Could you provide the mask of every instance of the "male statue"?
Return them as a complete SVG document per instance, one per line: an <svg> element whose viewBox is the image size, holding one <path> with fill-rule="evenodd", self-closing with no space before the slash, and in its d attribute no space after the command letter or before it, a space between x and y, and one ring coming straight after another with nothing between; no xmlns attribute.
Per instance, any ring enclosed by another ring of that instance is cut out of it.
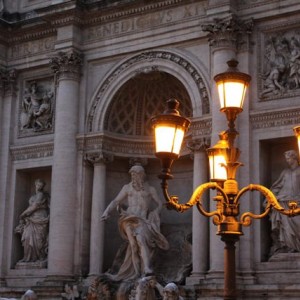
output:
<svg viewBox="0 0 300 300"><path fill-rule="evenodd" d="M114 200L111 202L102 215L101 220L107 220L113 210L120 207L124 202L127 202L127 208L120 211L119 226L120 233L123 239L127 241L128 243L124 260L117 274L109 276L114 280L124 280L140 278L143 275L148 275L153 273L151 261L153 250L158 247L167 250L169 246L168 242L160 232L160 219L159 214L162 207L162 204L154 188L144 181L145 176L145 172L143 167L139 165L135 165L129 171L132 181L124 186ZM151 210L151 204L154 200L156 207Z"/></svg>

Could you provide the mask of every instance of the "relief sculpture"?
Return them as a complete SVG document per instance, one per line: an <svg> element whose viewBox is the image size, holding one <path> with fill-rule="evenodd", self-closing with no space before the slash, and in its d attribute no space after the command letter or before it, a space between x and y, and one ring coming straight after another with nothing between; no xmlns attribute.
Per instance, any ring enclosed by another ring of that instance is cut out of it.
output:
<svg viewBox="0 0 300 300"><path fill-rule="evenodd" d="M20 117L21 129L20 127L21 132L36 132L48 130L51 130L53 125L53 108L54 94L51 88L45 84L39 84L35 81L30 83L29 87L25 89L24 96L22 102L21 116Z"/></svg>
<svg viewBox="0 0 300 300"><path fill-rule="evenodd" d="M264 44L263 65L261 75L262 83L260 89L260 98L264 99L271 98L278 96L294 96L295 94L300 92L300 35L296 32L289 32L287 33L283 33L271 35L266 39Z"/></svg>

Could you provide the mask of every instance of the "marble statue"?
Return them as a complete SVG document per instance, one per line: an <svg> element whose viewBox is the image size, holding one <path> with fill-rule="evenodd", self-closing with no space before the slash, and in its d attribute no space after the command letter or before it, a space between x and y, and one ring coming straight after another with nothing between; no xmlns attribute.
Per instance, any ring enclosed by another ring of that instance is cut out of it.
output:
<svg viewBox="0 0 300 300"><path fill-rule="evenodd" d="M163 288L157 281L155 277L156 276L148 276L142 278L138 280L138 284L136 289L135 294L134 300L154 300L161 299L161 297L163 293Z"/></svg>
<svg viewBox="0 0 300 300"><path fill-rule="evenodd" d="M37 300L38 298L35 292L34 291L29 289L29 290L26 291L23 295L21 299L22 300Z"/></svg>
<svg viewBox="0 0 300 300"><path fill-rule="evenodd" d="M271 255L284 252L300 252L300 218L296 217L290 218L281 214L275 210L272 210L270 216L272 227L272 236L273 244L271 250ZM278 178L270 188L280 203L284 208L288 209L288 204L290 200L300 201L300 167L297 152L293 150L289 150L284 153L286 161L289 167L283 170Z"/></svg>
<svg viewBox="0 0 300 300"><path fill-rule="evenodd" d="M153 252L157 247L166 250L169 248L168 240L160 233L160 218L159 214L162 207L162 204L154 187L144 181L145 176L145 172L143 167L139 165L135 165L129 171L132 181L124 186L114 200L108 206L101 217L102 222L107 220L113 210L117 208L120 213L119 224L119 228L122 238L128 242L125 257L117 273L109 276L114 280L121 280L136 279L153 273L151 258ZM122 209L121 205L127 202L127 209ZM157 206L151 210L151 204L154 202Z"/></svg>
<svg viewBox="0 0 300 300"><path fill-rule="evenodd" d="M163 289L163 300L183 300L183 299L180 295L178 287L175 283L168 283Z"/></svg>
<svg viewBox="0 0 300 300"><path fill-rule="evenodd" d="M44 261L47 259L48 241L49 212L50 198L49 194L44 191L45 182L38 178L35 182L35 194L30 197L29 201L29 205L26 210L21 213L20 217L19 225L16 227L15 232L21 234L21 239L24 251L24 257L20 262L26 263L31 262Z"/></svg>

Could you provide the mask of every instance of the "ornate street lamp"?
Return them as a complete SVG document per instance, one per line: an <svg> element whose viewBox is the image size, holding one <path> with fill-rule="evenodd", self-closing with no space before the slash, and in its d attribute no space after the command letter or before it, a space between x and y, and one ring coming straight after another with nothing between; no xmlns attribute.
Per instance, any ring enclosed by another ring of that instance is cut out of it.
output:
<svg viewBox="0 0 300 300"><path fill-rule="evenodd" d="M167 181L173 177L170 170L173 161L178 158L181 144L184 133L189 127L189 120L181 116L178 111L178 100L171 99L165 112L151 119L155 131L156 147L156 156L161 160L162 170L159 176L168 208L183 212L196 205L201 214L207 217L213 217L213 222L218 228L217 233L225 243L224 254L224 299L236 299L235 244L243 234L241 226L249 226L253 219L260 219L266 216L272 208L290 217L300 214L300 209L295 201L290 201L288 210L282 207L271 190L261 185L251 184L239 190L236 175L237 169L242 165L238 160L241 151L233 145L238 134L235 128L235 121L238 114L242 112L245 94L251 78L248 74L242 73L237 70L237 61L232 60L228 62L229 70L214 77L217 84L221 106L220 111L226 114L228 122L228 129L220 134L220 139L216 145L207 150L210 165L211 177L210 182L204 183L196 188L189 201L184 204L180 204L177 196L169 196ZM251 212L245 212L240 215L240 198L248 191L258 191L266 198L267 204L261 214L255 214ZM217 195L214 199L216 203L216 209L208 212L203 204L202 196L204 192L211 189L217 191ZM300 126L293 128L299 142L300 136ZM176 135L180 130L180 142Z"/></svg>

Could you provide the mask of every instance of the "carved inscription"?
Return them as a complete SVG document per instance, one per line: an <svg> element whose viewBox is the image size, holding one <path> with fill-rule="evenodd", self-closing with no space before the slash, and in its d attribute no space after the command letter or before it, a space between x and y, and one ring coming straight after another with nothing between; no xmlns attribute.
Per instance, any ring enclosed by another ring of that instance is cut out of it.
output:
<svg viewBox="0 0 300 300"><path fill-rule="evenodd" d="M177 8L171 9L150 14L143 14L132 19L122 20L115 22L108 23L100 25L87 29L85 36L87 42L95 39L104 39L109 37L121 35L127 33L141 31L167 24L180 21L180 20L191 19L199 17L204 15L204 8L203 4L196 3Z"/></svg>
<svg viewBox="0 0 300 300"><path fill-rule="evenodd" d="M10 59L14 59L23 57L30 56L53 50L54 48L55 37L50 37L42 39L30 41L23 43L15 45L14 45L8 49L8 58Z"/></svg>

